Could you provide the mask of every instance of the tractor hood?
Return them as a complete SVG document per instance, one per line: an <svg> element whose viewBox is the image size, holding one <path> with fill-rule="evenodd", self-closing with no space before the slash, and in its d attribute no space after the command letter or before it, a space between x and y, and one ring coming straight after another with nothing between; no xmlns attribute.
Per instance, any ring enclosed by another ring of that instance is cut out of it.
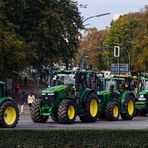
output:
<svg viewBox="0 0 148 148"><path fill-rule="evenodd" d="M98 90L97 95L103 95L110 94L110 91L108 90L104 90L106 91L99 91Z"/></svg>
<svg viewBox="0 0 148 148"><path fill-rule="evenodd" d="M60 85L58 86L50 87L43 90L42 93L52 93L61 91L67 87L66 85Z"/></svg>
<svg viewBox="0 0 148 148"><path fill-rule="evenodd" d="M138 93L141 95L143 95L148 94L148 90L144 90Z"/></svg>

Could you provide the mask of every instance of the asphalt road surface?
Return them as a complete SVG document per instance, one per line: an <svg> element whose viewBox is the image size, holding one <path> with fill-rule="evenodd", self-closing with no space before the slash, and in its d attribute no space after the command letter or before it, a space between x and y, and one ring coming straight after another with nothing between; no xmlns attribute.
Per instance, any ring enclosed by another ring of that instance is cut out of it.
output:
<svg viewBox="0 0 148 148"><path fill-rule="evenodd" d="M76 122L73 124L61 124L54 122L50 117L49 120L45 123L33 123L29 115L20 115L20 119L16 127L16 128L23 129L50 129L70 129L148 129L148 116L146 117L135 117L133 120L129 121L125 121L121 120L117 121L111 121L99 120L94 123L83 123L77 118Z"/></svg>

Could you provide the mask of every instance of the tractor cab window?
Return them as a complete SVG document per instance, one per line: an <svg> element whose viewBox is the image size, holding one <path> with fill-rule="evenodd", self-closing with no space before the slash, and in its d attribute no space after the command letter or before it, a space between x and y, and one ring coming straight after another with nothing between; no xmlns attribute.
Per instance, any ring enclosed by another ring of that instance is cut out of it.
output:
<svg viewBox="0 0 148 148"><path fill-rule="evenodd" d="M54 86L59 85L75 85L75 75L73 74L58 74L53 77L54 85L53 83Z"/></svg>
<svg viewBox="0 0 148 148"><path fill-rule="evenodd" d="M103 90L112 90L110 89L114 88L114 90L118 90L117 89L116 81L111 80L107 80L105 81L104 82L104 87L105 89Z"/></svg>

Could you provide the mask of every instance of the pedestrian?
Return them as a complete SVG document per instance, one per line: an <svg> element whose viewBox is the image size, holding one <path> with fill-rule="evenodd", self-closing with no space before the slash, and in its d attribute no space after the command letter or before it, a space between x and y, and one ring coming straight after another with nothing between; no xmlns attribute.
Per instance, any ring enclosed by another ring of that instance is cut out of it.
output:
<svg viewBox="0 0 148 148"><path fill-rule="evenodd" d="M25 92L24 90L21 94L20 98L21 104L21 113L23 113L24 106L25 104Z"/></svg>
<svg viewBox="0 0 148 148"><path fill-rule="evenodd" d="M32 92L28 95L27 100L29 106L30 108L32 104L35 99L35 97Z"/></svg>
<svg viewBox="0 0 148 148"><path fill-rule="evenodd" d="M24 86L28 85L27 84L27 77L25 75L24 82Z"/></svg>

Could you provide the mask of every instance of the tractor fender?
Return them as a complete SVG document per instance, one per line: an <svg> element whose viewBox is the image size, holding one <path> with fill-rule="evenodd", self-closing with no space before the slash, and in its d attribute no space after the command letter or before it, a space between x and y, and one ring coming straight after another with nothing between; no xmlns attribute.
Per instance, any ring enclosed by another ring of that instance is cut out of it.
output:
<svg viewBox="0 0 148 148"><path fill-rule="evenodd" d="M80 96L80 100L83 102L85 102L85 100L89 94L93 92L94 93L97 95L96 91L92 89L86 89L86 91Z"/></svg>
<svg viewBox="0 0 148 148"><path fill-rule="evenodd" d="M94 93L98 96L95 90L87 88L80 96L78 107L79 105L79 107L78 111L79 109L79 114L80 114L84 115L85 111L85 107L86 103L85 105L86 101L86 100L89 94L93 92ZM100 102L100 101L99 100L99 102Z"/></svg>
<svg viewBox="0 0 148 148"><path fill-rule="evenodd" d="M7 98L2 98L0 101L0 106L7 101L10 101L17 102L10 97L5 97Z"/></svg>
<svg viewBox="0 0 148 148"><path fill-rule="evenodd" d="M121 104L125 104L124 103L130 94L131 95L135 98L135 97L134 93L133 93L129 91L125 91L121 94L120 98L121 96Z"/></svg>

